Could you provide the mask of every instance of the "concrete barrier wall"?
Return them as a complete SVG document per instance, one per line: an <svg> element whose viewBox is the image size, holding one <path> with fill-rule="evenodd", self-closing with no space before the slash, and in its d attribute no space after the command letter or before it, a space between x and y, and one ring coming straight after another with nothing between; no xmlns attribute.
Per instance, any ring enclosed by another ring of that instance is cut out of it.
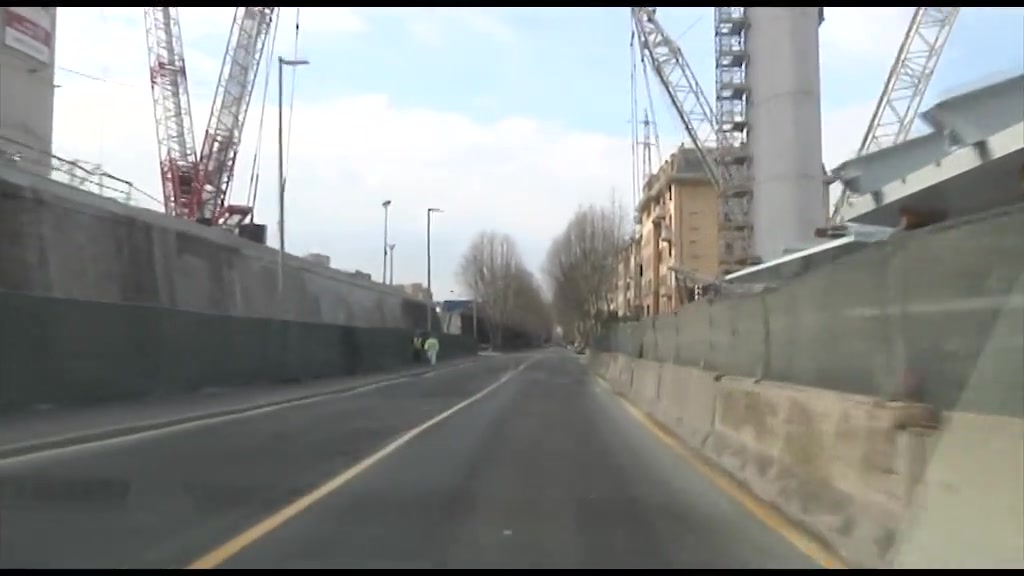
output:
<svg viewBox="0 0 1024 576"><path fill-rule="evenodd" d="M698 367L726 374L787 382L861 395L923 402L940 408L1024 418L1024 372L1020 371L1023 330L993 331L998 317L1024 309L1024 290L1020 284L1024 268L1024 206L986 214L973 219L898 235L888 242L851 254L762 294L697 302L675 314L616 326L594 340L593 348L659 362ZM976 369L982 348L989 349L990 365L999 375L964 398L965 383Z"/></svg>
<svg viewBox="0 0 1024 576"><path fill-rule="evenodd" d="M614 390L674 431L684 441L834 547L856 567L1024 567L1024 257L1024 209L1019 208L912 234L849 256L763 295L698 303L673 316L618 326L597 338L592 356L592 368L611 383Z"/></svg>
<svg viewBox="0 0 1024 576"><path fill-rule="evenodd" d="M917 478L921 475L922 457L906 439L907 431L935 423L934 413L926 406L882 401L874 398L773 382L720 376L706 370L631 358L622 354L592 354L592 367L618 393L670 429L694 449L723 468L759 496L772 503L827 542L855 566L874 567L883 565L893 548Z"/></svg>
<svg viewBox="0 0 1024 576"><path fill-rule="evenodd" d="M1007 374L1024 373L1024 308L1009 308L999 315L988 341L983 343L977 367L966 383L958 406L943 415L939 432L917 434L912 438L923 450L925 471L915 488L910 512L903 519L897 544L890 556L891 564L898 568L1024 568L1024 419L973 413L962 407L977 405L976 397L986 397L987 391L999 386ZM1007 354L1003 343L1017 336L1019 344L1017 355ZM1014 293L1024 293L1023 277L1014 289Z"/></svg>
<svg viewBox="0 0 1024 576"><path fill-rule="evenodd" d="M360 327L207 314L151 306L97 302L0 292L0 411L36 405L63 405L188 392L203 388L356 374L412 366L412 329ZM477 353L472 339L446 335L441 337L440 361L448 360Z"/></svg>
<svg viewBox="0 0 1024 576"><path fill-rule="evenodd" d="M118 203L12 167L0 165L0 290L82 300L149 305L206 313L368 327L425 328L427 308L423 302L405 297L401 291L285 254L282 296L278 292L278 251L237 237L229 233Z"/></svg>

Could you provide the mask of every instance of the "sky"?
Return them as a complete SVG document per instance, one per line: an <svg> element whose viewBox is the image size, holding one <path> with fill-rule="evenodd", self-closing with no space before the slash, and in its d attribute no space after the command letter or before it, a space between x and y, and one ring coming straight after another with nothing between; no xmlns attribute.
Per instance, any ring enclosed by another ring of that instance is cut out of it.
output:
<svg viewBox="0 0 1024 576"><path fill-rule="evenodd" d="M513 235L528 265L538 272L547 247L581 204L631 200L630 23L626 8L309 8L281 8L273 59L266 59L249 112L232 192L232 202L245 202L255 164L258 168L255 221L266 224L271 244L277 236L277 56L306 58L311 64L284 73L284 107L287 167L286 248L292 254L329 254L335 268L365 271L380 279L383 263L384 200L391 200L388 237L395 245L395 283L426 282L426 209L443 209L432 218L432 278L437 298L464 295L455 277L459 259L476 232L489 228ZM153 196L135 195L136 205L159 210L160 184L143 8L60 8L57 23L54 152L64 157L95 163ZM823 155L830 169L855 153L913 8L828 8L821 32ZM1024 72L1024 8L963 8L922 107L978 83ZM181 8L180 12L196 137L204 132L234 9L230 8ZM706 91L713 88L712 7L660 8L658 17L683 48ZM682 129L656 85L651 99L665 158L682 140ZM265 73L269 70L269 91L264 99ZM262 137L260 161L254 154Z"/></svg>

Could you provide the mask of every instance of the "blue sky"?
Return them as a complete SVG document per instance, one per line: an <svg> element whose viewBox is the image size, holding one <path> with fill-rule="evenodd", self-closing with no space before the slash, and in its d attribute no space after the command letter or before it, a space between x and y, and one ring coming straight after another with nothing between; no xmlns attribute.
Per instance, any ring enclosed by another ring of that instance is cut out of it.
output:
<svg viewBox="0 0 1024 576"><path fill-rule="evenodd" d="M613 190L623 199L629 199L629 17L626 8L414 9L380 8L301 8L299 54L312 64L296 72L296 99L289 164L289 252L327 252L337 267L381 273L382 200L392 199L391 239L398 244L395 273L398 282L423 281L424 210L434 204L444 208L434 232L434 280L439 297L458 290L454 277L458 257L476 230L493 227L516 236L530 265L538 268L547 244L581 202L603 202ZM152 113L146 81L145 41L140 8L60 9L57 63L66 69L98 76L107 82L88 81L66 71L58 76L56 145L58 153L98 160L110 171L158 194ZM827 8L821 43L825 161L835 165L855 149L912 10L903 8ZM1024 72L1024 9L963 9L924 104L978 81ZM202 131L227 34L230 9L187 9L182 14L197 133ZM658 16L680 43L708 91L712 80L712 8L662 8ZM262 93L253 100L235 188L244 192L256 140ZM681 141L681 129L655 85L655 114L665 151ZM274 179L275 94L268 101L261 175L268 183ZM277 49L291 57L296 10L282 10ZM276 211L271 192L262 187L256 213L274 229Z"/></svg>
<svg viewBox="0 0 1024 576"><path fill-rule="evenodd" d="M428 40L403 30L404 17L387 13L370 16L366 32L327 37L314 34L302 39L302 52L317 62L328 62L329 72L316 75L317 82L303 85L302 96L312 101L368 93L389 93L397 105L457 112L487 123L512 115L529 117L579 130L629 135L629 13L619 8L496 9L494 17L509 32L497 37L491 30L463 27L442 38ZM986 74L1017 73L1024 67L1024 9L964 9L933 81L925 105L942 93ZM849 63L822 67L825 110L860 104L876 97L892 57L882 62L854 56ZM676 36L709 91L713 72L712 12L711 8L667 9L662 9L661 20ZM848 55L825 47L823 57ZM893 22L901 33L906 25L906 18ZM282 19L294 21L294 14L286 8ZM827 26L839 25L827 15ZM291 36L282 29L281 35L290 41ZM870 37L870 28L859 32Z"/></svg>

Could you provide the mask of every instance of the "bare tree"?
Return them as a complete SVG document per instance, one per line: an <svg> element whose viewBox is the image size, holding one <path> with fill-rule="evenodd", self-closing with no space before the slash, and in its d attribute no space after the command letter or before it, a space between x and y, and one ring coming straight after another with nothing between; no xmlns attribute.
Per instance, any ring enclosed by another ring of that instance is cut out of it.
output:
<svg viewBox="0 0 1024 576"><path fill-rule="evenodd" d="M544 271L551 286L556 317L564 332L573 332L578 339L587 342L602 318L612 306L612 289L615 283L619 259L628 237L626 212L620 204L613 202L605 206L591 205L579 208L562 233L552 242L546 257Z"/></svg>
<svg viewBox="0 0 1024 576"><path fill-rule="evenodd" d="M512 285L511 293L515 304L513 317L509 319L509 325L518 329L536 339L544 339L549 337L553 327L551 308L544 296L540 283L534 274L526 268L522 268L511 279Z"/></svg>
<svg viewBox="0 0 1024 576"><path fill-rule="evenodd" d="M524 264L515 242L509 235L491 231L478 233L463 255L458 272L460 282L486 310L485 318L494 345L501 347L503 327L513 327L532 333L539 331L548 317L547 306L535 277Z"/></svg>

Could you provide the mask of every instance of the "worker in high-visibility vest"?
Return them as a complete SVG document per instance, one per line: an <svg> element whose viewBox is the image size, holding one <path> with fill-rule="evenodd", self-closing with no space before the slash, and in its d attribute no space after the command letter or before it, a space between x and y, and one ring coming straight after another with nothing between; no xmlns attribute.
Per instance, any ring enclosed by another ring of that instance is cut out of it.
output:
<svg viewBox="0 0 1024 576"><path fill-rule="evenodd" d="M422 358L423 347L425 339L421 331L417 331L414 335L412 345L413 343L413 361L418 364Z"/></svg>
<svg viewBox="0 0 1024 576"><path fill-rule="evenodd" d="M439 341L435 335L430 334L424 343L424 350L425 350L431 365L436 365L438 350L439 352Z"/></svg>

